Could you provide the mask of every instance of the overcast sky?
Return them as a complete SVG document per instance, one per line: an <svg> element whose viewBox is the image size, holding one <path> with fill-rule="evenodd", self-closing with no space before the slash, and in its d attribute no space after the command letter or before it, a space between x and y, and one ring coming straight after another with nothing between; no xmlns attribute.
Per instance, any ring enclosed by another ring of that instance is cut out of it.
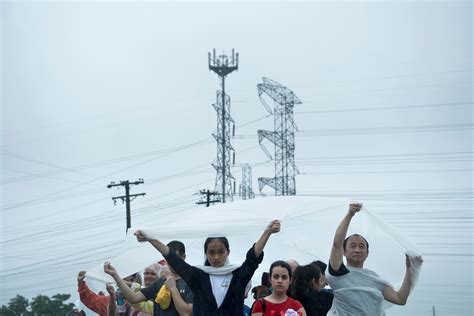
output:
<svg viewBox="0 0 474 316"><path fill-rule="evenodd" d="M239 185L242 162L253 165L253 189L258 192L257 177L273 177L273 165L258 145L257 129L273 130L273 119L258 99L256 86L266 76L292 89L303 103L295 106L294 119L297 125L295 160L300 173L296 178L296 194L346 197L366 203L420 246L427 262L438 262L444 271L427 268L426 276L419 284L420 295L411 306L417 315L432 315L432 306L439 305L436 315L472 315L473 286L472 131L472 5L471 1L269 2L126 2L62 1L50 2L4 1L0 3L1 17L1 217L0 304L19 294L31 297L38 294L73 293L77 271L96 265L117 252L125 235L124 205L112 203L111 197L124 194L123 189L106 189L111 181L144 179L144 184L132 188L132 193L147 193L132 202L132 226L162 222L162 213L194 207L199 189L214 189L216 145L211 135L216 129L216 113L212 107L220 84L217 75L208 70L207 53L214 48L229 53L233 47L240 53L239 70L227 76L226 91L231 97L231 112L236 124L236 136L231 142L236 151L236 165L231 169Z"/></svg>

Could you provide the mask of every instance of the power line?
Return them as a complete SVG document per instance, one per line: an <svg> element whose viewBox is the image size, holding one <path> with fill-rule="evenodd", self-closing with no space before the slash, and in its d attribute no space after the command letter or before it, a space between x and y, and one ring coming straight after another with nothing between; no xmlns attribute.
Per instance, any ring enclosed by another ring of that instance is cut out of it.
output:
<svg viewBox="0 0 474 316"><path fill-rule="evenodd" d="M453 106L467 105L471 105L474 103L472 102L460 102L446 103L430 104L426 104L406 106L399 106L377 107L351 108L341 109L326 110L306 111L299 111L294 113L295 115L306 114L314 114L333 113L350 112L373 111L384 111L388 110L409 109L414 109L434 107Z"/></svg>
<svg viewBox="0 0 474 316"><path fill-rule="evenodd" d="M3 180L0 184L7 184L22 181L30 180L42 177L46 177L63 173L68 172L77 172L81 170L99 167L107 165L115 164L120 163L131 160L147 158L148 157L153 157L156 159L169 155L169 154L209 144L211 143L211 137L206 138L192 143L176 146L170 148L154 151L131 155L87 164L72 167L61 170L57 170L38 174L34 176L25 176L14 178L7 179ZM18 155L13 153L11 154Z"/></svg>
<svg viewBox="0 0 474 316"><path fill-rule="evenodd" d="M76 188L82 185L96 181L124 171L150 162L156 159L158 157L154 157L152 158L133 165L110 173L96 178L86 182L58 191L50 193L39 198L26 201L18 203L11 204L0 208L0 211L5 212L5 211L19 207L33 204L43 200L48 197L56 195L63 192L67 192L68 191Z"/></svg>
<svg viewBox="0 0 474 316"><path fill-rule="evenodd" d="M472 82L470 81L464 81L444 83L422 84L417 82L410 86L397 86L386 88L373 88L360 90L348 91L344 91L344 96L354 96L374 94L381 93L391 92L394 94L398 94L402 93L407 90L415 90L420 91L422 88L429 89L440 87L444 88L448 86L472 86ZM340 89L338 89L333 91L325 92L308 97L303 95L302 98L306 99L305 103L315 103L307 99L311 97L331 97L340 95Z"/></svg>
<svg viewBox="0 0 474 316"><path fill-rule="evenodd" d="M206 164L201 164L192 168L182 171L168 175L163 176L155 178L151 178L150 180L147 180L147 183L155 183L165 181L171 179L200 174L210 172L213 170L209 168L209 163L204 163Z"/></svg>
<svg viewBox="0 0 474 316"><path fill-rule="evenodd" d="M372 171L368 170L362 171L348 171L326 172L301 172L300 175L316 175L337 174L342 174L340 175L349 174L385 174L408 173L431 173L454 172L470 172L474 170L474 169L470 169L466 168L467 169L442 169L420 170L390 170Z"/></svg>
<svg viewBox="0 0 474 316"><path fill-rule="evenodd" d="M470 130L474 128L474 124L440 124L438 125L398 126L371 127L363 128L352 128L348 129L344 128L336 129L320 129L300 130L299 133L304 134L317 136L336 135L359 134L374 134L383 133L418 132L443 131L460 130Z"/></svg>
<svg viewBox="0 0 474 316"><path fill-rule="evenodd" d="M375 158L390 158L394 157L397 158L401 157L426 156L430 157L431 156L439 156L462 155L472 155L474 152L472 151L457 151L453 152L438 152L416 153L402 153L394 154L372 155L361 155L353 156L355 155L332 156L306 157L299 158L301 159L299 160L316 159L326 160L343 159L353 159L353 158L357 159L362 158L360 159Z"/></svg>
<svg viewBox="0 0 474 316"><path fill-rule="evenodd" d="M349 83L358 83L362 81L371 81L375 80L377 81L389 79L409 78L418 77L430 76L431 79L435 75L442 75L456 73L472 73L472 69L467 68L465 69L460 69L443 71L423 73L392 75L387 75L379 76L352 78L348 80L342 80L334 81L330 82L326 81L319 83L321 85L325 84L333 86L334 85L343 85Z"/></svg>
<svg viewBox="0 0 474 316"><path fill-rule="evenodd" d="M34 203L30 203L27 205L35 205L52 202L56 201L69 199L82 197L90 195L98 194L102 194L104 192L101 190L89 190L89 191L60 195L35 201ZM187 171L174 174L168 176L164 176L159 178L154 178L147 183L154 183L166 181L174 179L179 179L186 176L190 176L202 174L212 172L208 168L200 169L192 168ZM103 199L97 200L99 201ZM42 219L43 217L39 217ZM86 204L89 205L89 203Z"/></svg>
<svg viewBox="0 0 474 316"><path fill-rule="evenodd" d="M296 159L297 164L301 166L329 166L352 165L366 165L383 164L387 165L394 164L444 163L463 162L473 162L472 152L465 152L463 153L442 153L424 154L405 154L383 155L372 155L350 156L316 157L307 157ZM261 162L249 164L252 166L268 165L272 162L269 160ZM236 164L235 167L243 165L241 164Z"/></svg>
<svg viewBox="0 0 474 316"><path fill-rule="evenodd" d="M66 245L69 247L66 249L74 249L74 254L75 256L78 252L77 253L77 248L71 247L71 245ZM104 246L100 245L101 246L98 246L94 249L103 249ZM46 259L48 260L42 263L52 262L52 264L56 264L54 263L50 259ZM63 253L62 251L62 257L68 257L69 255ZM54 254L56 254L61 251L57 249L55 249ZM44 268L46 267L40 267L36 268L31 270L35 270ZM85 256L81 256L80 258L84 258L89 257L89 254ZM97 237L91 236L94 239L101 235L99 233ZM61 232L57 232L56 230L55 234L57 235L58 233L61 234ZM110 245L117 244L116 242L115 242ZM44 252L41 252L41 255L44 255ZM82 240L81 238L81 242L84 242L83 238ZM22 273L20 270L19 273ZM75 259L74 262L76 262ZM85 251L88 249L84 250ZM30 266L32 265L27 265Z"/></svg>
<svg viewBox="0 0 474 316"><path fill-rule="evenodd" d="M8 233L9 239L0 242L0 244L4 244L14 242L17 247L20 240L23 240L27 241L33 239L35 242L50 236L53 237L58 235L56 234L70 233L92 229L111 222L111 220L118 221L118 214L113 213L111 216L109 213L114 210L110 210L99 216L95 215L84 218L79 221L75 219L56 223L46 226L42 226L38 229L26 228L23 231L16 229L11 232L3 231L2 232ZM186 195L174 199L170 201L165 201L142 208L138 208L135 213L138 217L149 210L155 212L162 209L171 208L177 205L181 205L185 203L193 201L194 197ZM181 192L185 189L198 186L206 182L212 181L211 179L187 187L181 188L173 192L169 192L157 197L148 200L148 201L162 197L166 197L176 192ZM21 236L15 238L15 234ZM25 235L25 231L30 234Z"/></svg>
<svg viewBox="0 0 474 316"><path fill-rule="evenodd" d="M300 137L327 136L343 136L350 135L373 134L407 133L424 132L438 132L447 131L468 130L472 130L474 126L473 124L443 124L438 125L429 125L407 126L388 126L384 127L362 128L325 129L317 129L301 130L294 135ZM259 136L251 134L253 135L236 135L235 138L242 139L253 139Z"/></svg>
<svg viewBox="0 0 474 316"><path fill-rule="evenodd" d="M42 178L43 174L24 171L17 170L9 168L2 167L1 170L23 174L24 175L20 178L26 179L30 178L33 179L38 178ZM74 183L81 183L81 181L69 179L66 179L59 177L52 176L53 179L65 182ZM13 182L17 182L18 177L14 178L9 178L0 181L0 185L8 184ZM92 186L97 186L98 188L98 185L90 184Z"/></svg>

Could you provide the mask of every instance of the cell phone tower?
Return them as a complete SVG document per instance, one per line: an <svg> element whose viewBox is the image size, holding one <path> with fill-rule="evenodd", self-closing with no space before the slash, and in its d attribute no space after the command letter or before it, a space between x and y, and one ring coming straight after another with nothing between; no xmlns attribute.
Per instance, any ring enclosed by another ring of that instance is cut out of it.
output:
<svg viewBox="0 0 474 316"><path fill-rule="evenodd" d="M258 130L258 135L259 143L261 147L270 159L274 159L275 163L275 176L272 178L258 178L259 187L260 193L266 184L275 189L275 196L290 195L296 195L295 175L297 171L295 164L294 154L295 148L294 134L297 129L293 119L293 111L294 105L302 103L292 90L270 79L263 77L263 83L257 84L258 93L260 100L270 114L274 115L274 131ZM274 144L274 158L262 143L265 138ZM266 95L274 101L274 112L269 106L263 96Z"/></svg>
<svg viewBox="0 0 474 316"><path fill-rule="evenodd" d="M242 167L242 181L241 183L239 192L242 200L252 199L256 198L252 188L252 169L250 165L245 163Z"/></svg>
<svg viewBox="0 0 474 316"><path fill-rule="evenodd" d="M217 143L217 163L213 165L217 173L216 175L215 190L220 193L222 203L225 203L228 199L232 201L233 197L232 182L234 179L234 190L235 188L235 180L230 171L230 152L233 149L230 143L230 122L234 123L230 113L230 96L225 93L225 77L232 72L238 69L238 64L239 54L232 49L232 54L230 57L224 54L217 56L214 48L212 54L208 52L208 57L209 69L214 72L220 77L221 81L222 90L217 92L217 102L213 106L217 113L217 131L213 135Z"/></svg>

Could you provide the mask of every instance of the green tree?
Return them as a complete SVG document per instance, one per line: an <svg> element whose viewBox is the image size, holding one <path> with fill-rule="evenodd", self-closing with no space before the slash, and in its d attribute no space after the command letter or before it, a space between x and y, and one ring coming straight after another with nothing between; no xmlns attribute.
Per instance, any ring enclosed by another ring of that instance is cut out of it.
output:
<svg viewBox="0 0 474 316"><path fill-rule="evenodd" d="M68 312L72 311L75 307L73 303L70 303L66 304L65 302L70 298L70 294L57 294L51 297L53 298L53 299L51 303L53 308L58 311L60 315L64 315Z"/></svg>
<svg viewBox="0 0 474 316"><path fill-rule="evenodd" d="M41 316L51 315L55 314L55 310L52 307L52 303L51 299L47 296L43 295L38 295L32 300L31 305L31 309L34 315Z"/></svg>
<svg viewBox="0 0 474 316"><path fill-rule="evenodd" d="M74 310L74 304L70 303L64 303L70 298L70 294L57 294L51 297L44 295L38 295L32 299L31 303L23 296L19 295L11 299L7 306L3 305L0 309L0 316L63 316Z"/></svg>
<svg viewBox="0 0 474 316"><path fill-rule="evenodd" d="M11 299L10 300L7 306L3 305L0 309L0 315L3 316L16 316L29 315L29 313L27 309L29 305L29 300L24 297L20 295L17 295L17 296Z"/></svg>

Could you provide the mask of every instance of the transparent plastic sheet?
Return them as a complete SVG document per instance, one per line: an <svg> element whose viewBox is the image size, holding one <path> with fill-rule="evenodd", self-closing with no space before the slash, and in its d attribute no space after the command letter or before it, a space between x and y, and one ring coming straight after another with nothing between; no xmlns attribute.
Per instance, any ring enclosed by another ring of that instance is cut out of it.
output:
<svg viewBox="0 0 474 316"><path fill-rule="evenodd" d="M264 259L252 280L253 285L259 285L262 273L267 271L272 261L295 259L302 265L318 259L327 263L335 230L347 211L350 200L337 198L315 197L268 197L216 205L207 208L203 207L190 208L185 214L169 212L157 215L155 227L140 227L146 232L165 243L178 239L186 244L187 262L194 265L202 265L204 261L203 243L208 235L225 235L230 241L230 263L238 265L242 263L249 248L255 243L271 220L279 218L282 222L281 232L271 236L266 246ZM401 284L405 271L405 253L412 255L419 255L418 249L404 236L378 218L373 212L364 210L354 216L347 234L358 233L365 236L370 244L370 253L365 265L369 269L376 271L382 278L393 284ZM148 243L138 243L132 234L138 228L130 229L121 253L109 260L123 277L141 270L147 266L162 259L161 254ZM103 282L112 282L111 278L103 272L103 261L87 271L87 277L97 290L105 288ZM413 278L417 278L420 269L413 266Z"/></svg>
<svg viewBox="0 0 474 316"><path fill-rule="evenodd" d="M373 223L390 234L403 248L406 255L408 255L410 262L410 267L409 271L411 280L411 291L414 288L418 280L419 275L421 271L422 262L414 258L418 256L421 256L421 252L415 244L414 244L407 238L398 232L391 226L384 222L377 216L373 213L363 208ZM397 285L398 287L402 284L398 281Z"/></svg>

